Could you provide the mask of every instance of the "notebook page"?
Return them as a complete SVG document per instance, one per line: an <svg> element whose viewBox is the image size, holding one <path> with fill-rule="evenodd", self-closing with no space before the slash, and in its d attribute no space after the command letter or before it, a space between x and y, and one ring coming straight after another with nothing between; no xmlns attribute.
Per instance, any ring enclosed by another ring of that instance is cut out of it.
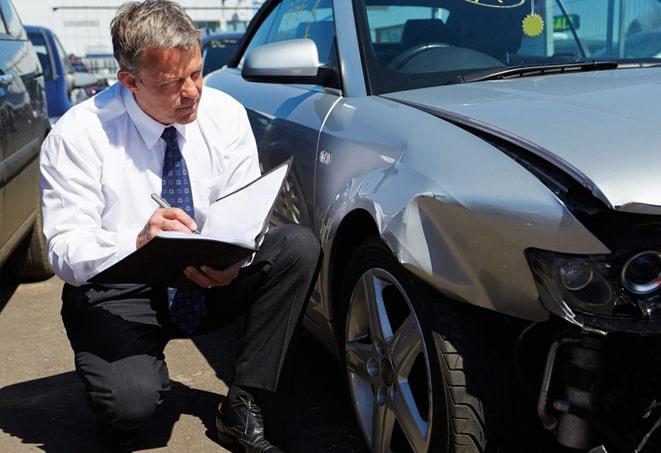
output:
<svg viewBox="0 0 661 453"><path fill-rule="evenodd" d="M267 219L278 195L284 179L287 173L289 165L281 165L248 185L229 195L218 200L209 207L206 220L201 232L205 236L209 236L221 241L230 242L250 243L255 248L255 238L260 234L267 224Z"/></svg>

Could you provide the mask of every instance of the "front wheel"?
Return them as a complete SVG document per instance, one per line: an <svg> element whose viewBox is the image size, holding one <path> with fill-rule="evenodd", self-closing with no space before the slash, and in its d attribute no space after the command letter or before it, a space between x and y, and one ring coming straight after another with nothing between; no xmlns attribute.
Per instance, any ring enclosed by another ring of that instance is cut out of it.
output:
<svg viewBox="0 0 661 453"><path fill-rule="evenodd" d="M505 363L493 363L508 354L495 343L489 344L484 334L486 327L478 309L443 298L426 290L393 258L385 244L375 238L367 241L358 248L347 267L343 284L345 323L342 338L344 345L346 371L354 407L359 424L371 452L476 452L499 451L501 442L497 435L503 431L503 409L510 384L496 385L498 373Z"/></svg>

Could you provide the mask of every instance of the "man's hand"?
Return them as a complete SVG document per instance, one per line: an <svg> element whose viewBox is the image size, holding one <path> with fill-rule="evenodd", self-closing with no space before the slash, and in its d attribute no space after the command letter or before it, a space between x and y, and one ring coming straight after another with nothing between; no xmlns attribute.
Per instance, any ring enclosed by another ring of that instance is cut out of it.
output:
<svg viewBox="0 0 661 453"><path fill-rule="evenodd" d="M158 208L152 215L143 229L141 230L136 239L136 247L140 248L156 236L160 231L176 231L189 232L196 231L197 226L194 220L185 213L182 209L176 208Z"/></svg>
<svg viewBox="0 0 661 453"><path fill-rule="evenodd" d="M199 269L192 266L185 267L184 273L186 277L201 287L205 288L218 287L229 285L238 275L244 260L238 262L223 270L218 270L207 266L203 266Z"/></svg>

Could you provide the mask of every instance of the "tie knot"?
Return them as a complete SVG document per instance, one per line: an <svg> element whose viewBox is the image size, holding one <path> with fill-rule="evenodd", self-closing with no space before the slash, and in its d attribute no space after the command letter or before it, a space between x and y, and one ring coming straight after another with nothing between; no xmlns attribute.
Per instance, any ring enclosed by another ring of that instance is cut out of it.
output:
<svg viewBox="0 0 661 453"><path fill-rule="evenodd" d="M176 139L177 135L177 132L175 127L171 126L164 128L162 135L161 136L168 145L176 145L177 143Z"/></svg>

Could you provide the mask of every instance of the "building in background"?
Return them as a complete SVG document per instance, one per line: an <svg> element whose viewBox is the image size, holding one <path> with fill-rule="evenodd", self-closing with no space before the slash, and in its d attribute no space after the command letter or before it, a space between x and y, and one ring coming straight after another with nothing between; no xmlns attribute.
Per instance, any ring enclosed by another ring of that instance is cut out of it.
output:
<svg viewBox="0 0 661 453"><path fill-rule="evenodd" d="M31 0L14 2L24 23L47 26L59 36L64 47L70 52L82 58L92 71L113 77L117 70L117 65L112 55L112 45L110 37L110 23L118 7L127 0ZM242 32L264 0L178 0L198 27L206 34L220 32Z"/></svg>

